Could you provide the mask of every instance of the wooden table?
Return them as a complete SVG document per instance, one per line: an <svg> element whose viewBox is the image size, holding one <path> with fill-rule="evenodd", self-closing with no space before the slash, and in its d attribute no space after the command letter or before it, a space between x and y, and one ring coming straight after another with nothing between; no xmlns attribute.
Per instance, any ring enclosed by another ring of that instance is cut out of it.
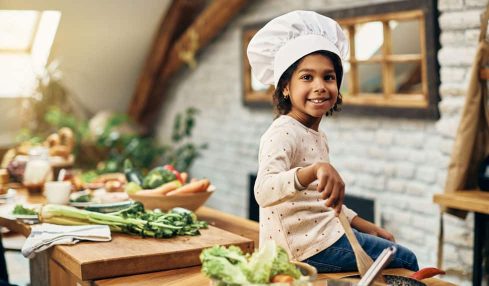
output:
<svg viewBox="0 0 489 286"><path fill-rule="evenodd" d="M473 262L472 285L480 286L482 282L482 262L483 258L482 253L484 243L486 238L485 231L485 227L489 219L489 192L485 192L478 190L465 190L467 191L462 191L450 193L436 194L433 199L435 203L436 203L443 207L447 207L470 212L474 212L474 237Z"/></svg>
<svg viewBox="0 0 489 286"><path fill-rule="evenodd" d="M80 274L73 270L80 268L69 264L78 263L82 264L83 256L73 251L65 251L71 246L54 246L54 247L37 255L31 262L31 285L131 285L177 285L181 286L192 285L209 285L209 279L202 275L200 271L201 267L197 266L141 274L129 275L121 277L113 277L102 279L86 280L80 279ZM258 246L258 234L259 228L257 223L253 221L232 215L214 209L202 207L196 211L199 218L208 221L210 225L220 228L239 235L254 241L255 245ZM338 273L336 274L320 274L318 279L336 279L355 273ZM422 280L428 285L433 286L454 285L438 279L432 279ZM412 272L404 269L390 269L385 272L405 276ZM11 223L6 227L16 228L28 233L30 227L20 224L16 225ZM83 245L84 249L88 250L90 245L96 243L82 242L72 247L77 247ZM40 202L44 199L40 196L29 199L29 202ZM0 225L5 224L4 220L0 219ZM126 251L121 248L121 252ZM102 263L99 267L103 267Z"/></svg>
<svg viewBox="0 0 489 286"><path fill-rule="evenodd" d="M203 275L200 271L200 267L190 267L192 268L175 269L175 270L137 275L107 279L95 281L93 285L100 286L151 286L155 285L176 286L184 286L209 285L210 280ZM358 275L358 272L349 272L345 273L337 273L319 274L317 279L318 285L320 281L326 281L330 279L339 279L354 275ZM422 282L429 286L454 286L456 285L436 278L423 279ZM406 269L388 269L383 271L384 274L388 274L404 276L408 276L413 272Z"/></svg>

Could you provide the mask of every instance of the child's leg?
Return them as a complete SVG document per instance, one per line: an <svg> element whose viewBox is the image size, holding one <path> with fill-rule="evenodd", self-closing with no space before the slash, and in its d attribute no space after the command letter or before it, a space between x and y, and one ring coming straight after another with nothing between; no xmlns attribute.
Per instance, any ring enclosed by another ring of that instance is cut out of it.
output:
<svg viewBox="0 0 489 286"><path fill-rule="evenodd" d="M410 270L415 271L419 270L417 259L414 253L410 250L405 247L382 238L364 233L359 232L354 230L357 238L359 242L362 247L372 258L374 260L379 256L384 249L392 245L396 245L397 250L394 258L388 266L388 268L405 268Z"/></svg>
<svg viewBox="0 0 489 286"><path fill-rule="evenodd" d="M316 267L320 273L333 272L338 272L357 271L356 260L352 248L345 235L343 235L338 241L328 248L304 261ZM353 230L362 248L375 260L384 249L392 245L396 245L397 249L395 257L388 267L391 268L404 268L416 271L418 270L418 266L416 256L408 249L392 242L378 237L363 233Z"/></svg>

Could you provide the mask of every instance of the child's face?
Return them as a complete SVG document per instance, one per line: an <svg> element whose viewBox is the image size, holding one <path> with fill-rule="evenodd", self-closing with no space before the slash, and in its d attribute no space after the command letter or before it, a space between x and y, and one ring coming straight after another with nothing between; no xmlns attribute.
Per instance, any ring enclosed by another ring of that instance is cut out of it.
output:
<svg viewBox="0 0 489 286"><path fill-rule="evenodd" d="M338 97L338 91L335 72L333 63L330 58L319 54L305 56L293 73L289 82L284 89L283 93L290 96L292 106L289 115L295 118L307 126L318 124L324 114L332 108L336 102Z"/></svg>

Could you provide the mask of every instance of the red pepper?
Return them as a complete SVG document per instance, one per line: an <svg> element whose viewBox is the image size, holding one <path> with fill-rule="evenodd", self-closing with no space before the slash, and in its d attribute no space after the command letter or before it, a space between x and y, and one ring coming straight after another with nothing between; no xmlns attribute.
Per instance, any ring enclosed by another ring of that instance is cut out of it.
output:
<svg viewBox="0 0 489 286"><path fill-rule="evenodd" d="M177 170L173 170L172 172L175 176L178 181L179 181L183 186L184 182L180 174Z"/></svg>

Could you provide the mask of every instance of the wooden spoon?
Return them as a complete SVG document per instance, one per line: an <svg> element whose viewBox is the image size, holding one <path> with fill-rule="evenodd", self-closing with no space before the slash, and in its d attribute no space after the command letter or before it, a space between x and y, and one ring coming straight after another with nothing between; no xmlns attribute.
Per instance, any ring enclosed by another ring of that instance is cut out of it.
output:
<svg viewBox="0 0 489 286"><path fill-rule="evenodd" d="M345 234L353 249L356 260L357 267L359 271L360 276L363 277L369 268L372 266L373 262L372 258L365 252L359 243L353 231L349 222L343 211L339 215L339 219L344 229ZM376 282L385 283L385 281L380 273L375 279Z"/></svg>

